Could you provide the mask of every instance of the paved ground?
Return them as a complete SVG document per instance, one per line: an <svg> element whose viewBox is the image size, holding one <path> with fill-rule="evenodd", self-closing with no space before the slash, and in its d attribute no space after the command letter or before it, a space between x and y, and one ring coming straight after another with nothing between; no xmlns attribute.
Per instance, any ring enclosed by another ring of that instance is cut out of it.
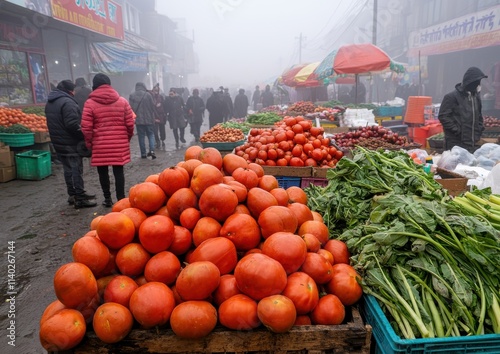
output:
<svg viewBox="0 0 500 354"><path fill-rule="evenodd" d="M89 161L85 160L85 168L84 177L86 190L97 195L98 207L77 210L68 205L63 173L61 165L52 164L52 175L41 181L30 181L16 180L0 184L0 246L2 253L0 264L3 273L1 277L3 301L0 311L0 353L46 353L39 343L38 335L39 327L38 323L43 311L48 304L56 299L52 283L54 273L63 264L71 261L71 247L76 240L88 231L91 220L96 216L108 213L110 209L102 206L103 197L98 180L97 170L89 166ZM163 150L156 150L157 160L141 159L136 135L132 140L132 162L125 166L126 191L135 184L143 181L148 175L160 172L165 168L172 166L183 159L185 147L194 142L187 127L186 132L187 144L176 151L172 131L167 128L167 147ZM11 297L7 293L9 242L14 242L15 250L15 305L10 304L7 300ZM8 344L10 320L15 320L15 348ZM202 132L208 129L206 122L202 128Z"/></svg>

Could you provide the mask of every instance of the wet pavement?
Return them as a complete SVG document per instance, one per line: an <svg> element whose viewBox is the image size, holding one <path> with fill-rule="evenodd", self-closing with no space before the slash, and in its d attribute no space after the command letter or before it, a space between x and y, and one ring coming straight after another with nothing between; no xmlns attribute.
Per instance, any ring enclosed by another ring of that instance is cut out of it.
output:
<svg viewBox="0 0 500 354"><path fill-rule="evenodd" d="M104 199L100 187L96 168L90 167L89 159L84 159L84 174L85 188L88 192L97 196L97 207L76 209L68 204L63 172L61 165L52 164L52 175L40 181L15 180L5 183L0 183L0 244L2 255L0 262L3 302L0 311L1 334L0 339L0 353L46 353L39 341L39 320L46 306L56 299L52 283L55 272L61 265L72 261L71 250L73 243L89 230L90 223L94 217L108 213L112 210L101 205ZM155 151L157 159L141 159L136 134L131 141L132 162L125 166L125 178L126 192L135 184L142 182L150 175L161 172L165 168L172 166L183 160L185 148L195 142L187 126L185 135L187 142L177 151L172 131L167 127L166 147ZM202 133L209 129L206 121L202 127ZM113 188L114 182L110 168L110 174ZM11 298L16 302L9 302ZM115 194L112 188L113 199Z"/></svg>

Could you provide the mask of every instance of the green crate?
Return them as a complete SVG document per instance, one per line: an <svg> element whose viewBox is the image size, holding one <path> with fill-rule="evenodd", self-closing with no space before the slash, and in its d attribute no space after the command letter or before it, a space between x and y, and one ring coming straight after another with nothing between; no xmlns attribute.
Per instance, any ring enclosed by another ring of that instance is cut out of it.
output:
<svg viewBox="0 0 500 354"><path fill-rule="evenodd" d="M37 150L31 150L16 154L15 159L16 159L17 179L28 180L41 180L51 175L51 155L49 151Z"/></svg>
<svg viewBox="0 0 500 354"><path fill-rule="evenodd" d="M203 149L204 148L211 147L215 148L220 151L231 151L236 147L245 143L246 140L242 140L234 142L202 142Z"/></svg>
<svg viewBox="0 0 500 354"><path fill-rule="evenodd" d="M0 133L0 141L4 142L5 144L10 146L13 147L22 147L34 145L34 138L35 134L33 133L20 133L16 134L10 133Z"/></svg>

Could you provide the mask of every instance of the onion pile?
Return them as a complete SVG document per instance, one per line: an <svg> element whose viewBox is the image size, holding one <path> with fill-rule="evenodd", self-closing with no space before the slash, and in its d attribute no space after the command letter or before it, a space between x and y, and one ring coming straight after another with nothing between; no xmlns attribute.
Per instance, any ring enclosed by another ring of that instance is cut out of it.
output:
<svg viewBox="0 0 500 354"><path fill-rule="evenodd" d="M483 118L484 126L487 127L500 127L500 119L497 118L492 116L484 116Z"/></svg>
<svg viewBox="0 0 500 354"><path fill-rule="evenodd" d="M392 131L388 128L381 126L373 126L369 127L361 127L356 130L344 133L340 133L334 134L332 138L338 147L345 147L349 148L357 145L361 142L367 139L376 138L380 139L388 143L400 146L404 146L408 144L408 139L404 136L400 136L399 134Z"/></svg>
<svg viewBox="0 0 500 354"><path fill-rule="evenodd" d="M220 124L217 124L209 130L203 134L200 138L200 142L234 142L239 141L245 139L245 136L241 129L234 128L224 127Z"/></svg>

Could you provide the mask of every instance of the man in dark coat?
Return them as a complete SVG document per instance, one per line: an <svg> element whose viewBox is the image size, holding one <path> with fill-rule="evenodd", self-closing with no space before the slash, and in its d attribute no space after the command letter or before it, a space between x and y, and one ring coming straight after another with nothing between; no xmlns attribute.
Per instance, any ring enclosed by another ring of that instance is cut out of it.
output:
<svg viewBox="0 0 500 354"><path fill-rule="evenodd" d="M191 134L195 137L195 141L199 143L200 133L200 129L203 121L203 117L205 109L205 105L203 99L199 95L199 90L194 88L192 96L189 97L186 104L187 113L188 121L190 125L190 130Z"/></svg>
<svg viewBox="0 0 500 354"><path fill-rule="evenodd" d="M245 90L243 89L239 89L239 91L238 95L236 95L234 102L234 116L237 118L245 118L247 114L247 110L249 105L248 97L245 94Z"/></svg>
<svg viewBox="0 0 500 354"><path fill-rule="evenodd" d="M167 114L165 111L165 102L166 98L160 91L160 87L158 82L153 88L151 92L155 106L155 126L154 133L156 145L156 149L161 147L165 150L165 146L166 132L165 127L167 119Z"/></svg>
<svg viewBox="0 0 500 354"><path fill-rule="evenodd" d="M73 97L75 86L71 80L63 80L57 85L56 89L50 92L48 96L48 100L45 107L45 113L51 141L60 161L62 162L66 186L68 195L68 203L75 206L75 208L90 207L96 206L96 202L91 202L90 199L94 199L96 195L90 195L86 193L84 189L83 172L83 159L79 152L85 145L84 136L81 130L81 112L77 102Z"/></svg>
<svg viewBox="0 0 500 354"><path fill-rule="evenodd" d="M263 108L268 107L274 105L274 96L272 92L271 93L270 85L266 85L265 90L262 94L262 106Z"/></svg>
<svg viewBox="0 0 500 354"><path fill-rule="evenodd" d="M255 90L253 93L252 98L254 112L258 110L258 104L261 103L261 92L259 87L258 84L255 88Z"/></svg>
<svg viewBox="0 0 500 354"><path fill-rule="evenodd" d="M141 158L147 158L148 156L153 159L157 158L154 151L155 147L154 126L155 128L155 106L152 95L148 92L144 83L138 82L135 87L135 91L129 97L129 102L132 109L136 115L135 125L136 124L139 145L141 154ZM145 137L148 137L149 149L149 153L146 154Z"/></svg>
<svg viewBox="0 0 500 354"><path fill-rule="evenodd" d="M85 102L88 98L89 95L92 91L90 87L87 84L84 78L80 77L75 80L75 84L76 86L74 92L74 98L77 102L81 111L83 112L83 107Z"/></svg>
<svg viewBox="0 0 500 354"><path fill-rule="evenodd" d="M224 88L224 95L223 93L224 103L225 101L228 108L227 112L224 117L224 122L225 122L232 118L233 114L233 102L231 96L230 96L228 88Z"/></svg>
<svg viewBox="0 0 500 354"><path fill-rule="evenodd" d="M227 105L223 99L223 91L219 90L220 91L214 91L211 96L207 99L206 107L209 112L209 126L210 128L214 126L219 123L222 123L224 115L227 114Z"/></svg>
<svg viewBox="0 0 500 354"><path fill-rule="evenodd" d="M487 77L478 67L470 67L464 74L462 82L455 85L455 90L445 95L441 104L439 112L439 119L443 127L445 138L445 149L449 150L455 146L459 146L467 150L472 154L475 150L475 145L479 140L484 129L480 93L480 80Z"/></svg>
<svg viewBox="0 0 500 354"><path fill-rule="evenodd" d="M167 114L167 118L169 125L173 132L174 137L176 142L176 149L179 149L179 141L186 144L186 141L184 137L185 133L185 127L187 126L187 122L184 113L185 106L183 98L179 94L175 88L171 88L169 92L169 96L165 99L165 111Z"/></svg>

